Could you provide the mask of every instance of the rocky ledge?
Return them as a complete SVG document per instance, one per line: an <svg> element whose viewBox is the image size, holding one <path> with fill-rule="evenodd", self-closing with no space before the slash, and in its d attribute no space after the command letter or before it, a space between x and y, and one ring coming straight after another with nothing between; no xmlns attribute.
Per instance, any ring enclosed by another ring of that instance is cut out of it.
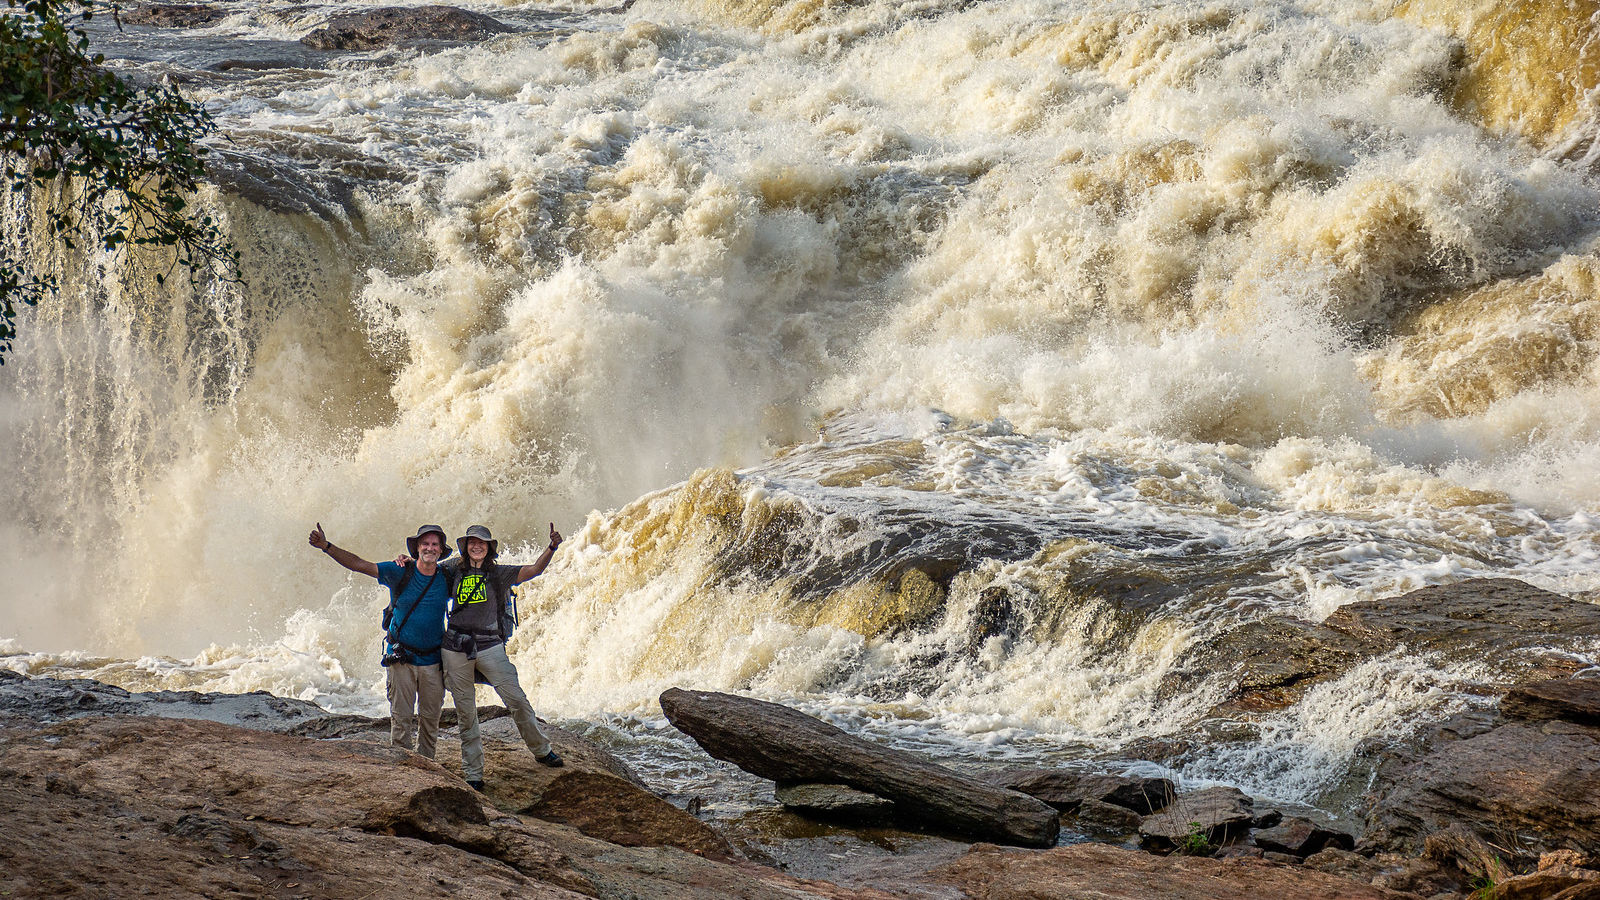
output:
<svg viewBox="0 0 1600 900"><path fill-rule="evenodd" d="M799 879L742 857L717 832L644 788L622 762L570 732L551 727L552 739L569 761L565 769L547 770L534 763L503 716L485 723L488 764L495 775L487 796L473 791L456 775L456 743L442 741L437 762L384 745L382 720L317 714L307 705L265 695L133 694L93 682L30 679L0 670L0 816L8 825L0 850L0 896L115 896L327 898L478 897L886 898L891 897L1080 897L1399 898L1407 895L1332 872L1264 860L1165 857L1099 844L1025 852L976 843L955 861L896 875L892 884L865 887Z"/></svg>
<svg viewBox="0 0 1600 900"><path fill-rule="evenodd" d="M536 765L500 709L483 711L490 792L480 795L461 781L450 715L435 761L387 745L387 720L330 714L310 704L264 694L134 693L91 681L35 679L0 670L0 896L201 896L371 898L426 896L1108 898L1446 898L1600 900L1600 679L1562 664L1548 614L1534 648L1508 667L1529 677L1479 708L1428 728L1401 745L1366 748L1371 774L1359 821L1343 829L1287 813L1227 785L1186 792L1167 779L1063 769L957 771L842 731L787 707L732 695L672 689L661 697L665 714L709 753L773 781L776 799L795 812L862 829L886 827L955 838L935 855L897 860L866 877L838 868L806 869L841 882L798 878L744 854L717 830L659 796L621 761L576 734L551 726L548 733L569 763L559 770ZM1392 610L1354 609L1334 622L1341 634L1377 646L1435 640L1407 623L1444 611L1457 640L1483 647L1529 646L1510 621L1521 607L1536 607L1587 634L1585 614L1548 596L1496 581L1481 613L1435 592L1398 599ZM1075 839L1101 841L1056 846L1063 822Z"/></svg>

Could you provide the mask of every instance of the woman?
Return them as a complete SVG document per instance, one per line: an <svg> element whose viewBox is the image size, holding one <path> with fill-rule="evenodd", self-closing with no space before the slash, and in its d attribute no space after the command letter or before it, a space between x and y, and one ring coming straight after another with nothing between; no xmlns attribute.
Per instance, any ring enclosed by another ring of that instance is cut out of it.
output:
<svg viewBox="0 0 1600 900"><path fill-rule="evenodd" d="M497 692L538 763L555 768L565 764L538 726L534 711L518 681L517 673L505 650L505 642L516 622L511 607L511 588L543 573L563 538L550 524L550 543L537 561L529 565L502 565L496 561L498 543L485 526L473 525L456 543L462 557L440 565L450 573L452 589L441 647L444 680L454 700L460 732L463 778L476 790L483 791L483 748L475 701L475 681L479 675Z"/></svg>

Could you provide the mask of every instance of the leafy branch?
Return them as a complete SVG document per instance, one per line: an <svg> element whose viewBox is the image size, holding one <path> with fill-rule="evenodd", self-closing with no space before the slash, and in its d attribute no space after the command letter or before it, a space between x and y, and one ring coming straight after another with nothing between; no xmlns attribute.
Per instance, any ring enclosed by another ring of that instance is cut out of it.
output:
<svg viewBox="0 0 1600 900"><path fill-rule="evenodd" d="M129 248L166 248L172 252L171 266L155 277L159 284L180 265L192 276L221 267L227 280L238 281L238 253L210 215L194 216L188 200L204 178L207 149L201 142L217 128L208 112L166 84L136 85L105 68L103 55L91 54L85 25L98 11L117 16L117 7L102 0L9 0L0 19L0 173L11 192L43 191L42 233L70 251L89 235L106 252L119 253ZM30 271L26 253L0 252L0 365L14 338L17 304L34 305L58 287L54 275Z"/></svg>

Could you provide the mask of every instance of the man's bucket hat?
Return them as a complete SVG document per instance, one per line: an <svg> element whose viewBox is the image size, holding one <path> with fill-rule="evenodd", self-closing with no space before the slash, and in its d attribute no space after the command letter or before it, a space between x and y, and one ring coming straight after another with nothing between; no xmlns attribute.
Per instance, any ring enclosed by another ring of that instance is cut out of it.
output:
<svg viewBox="0 0 1600 900"><path fill-rule="evenodd" d="M450 556L452 552L447 536L440 525L423 525L418 530L416 536L405 539L409 554L414 560L418 555L418 542L423 535L430 533L435 533L439 535L442 547L439 559L442 560Z"/></svg>
<svg viewBox="0 0 1600 900"><path fill-rule="evenodd" d="M489 545L488 558L497 556L498 541L492 538L490 530L486 526L478 525L473 525L458 539L457 545L463 557L467 559L467 539L476 538L486 541Z"/></svg>

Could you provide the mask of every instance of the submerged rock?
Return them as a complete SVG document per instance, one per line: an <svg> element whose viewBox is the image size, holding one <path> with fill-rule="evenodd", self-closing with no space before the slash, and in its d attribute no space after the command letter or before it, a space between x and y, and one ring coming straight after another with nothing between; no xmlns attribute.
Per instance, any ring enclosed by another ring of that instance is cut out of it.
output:
<svg viewBox="0 0 1600 900"><path fill-rule="evenodd" d="M496 34L511 32L515 29L489 16L449 6L434 5L414 7L382 7L361 12L340 14L329 18L324 26L301 38L301 42L315 49L348 51L371 50L389 46L436 42L464 42L481 40Z"/></svg>
<svg viewBox="0 0 1600 900"><path fill-rule="evenodd" d="M902 816L922 825L1025 846L1051 846L1059 833L1058 813L1040 800L959 774L906 751L875 745L786 706L730 695L673 688L661 694L661 706L670 723L693 738L709 754L759 776L781 782L840 783L893 801Z"/></svg>

